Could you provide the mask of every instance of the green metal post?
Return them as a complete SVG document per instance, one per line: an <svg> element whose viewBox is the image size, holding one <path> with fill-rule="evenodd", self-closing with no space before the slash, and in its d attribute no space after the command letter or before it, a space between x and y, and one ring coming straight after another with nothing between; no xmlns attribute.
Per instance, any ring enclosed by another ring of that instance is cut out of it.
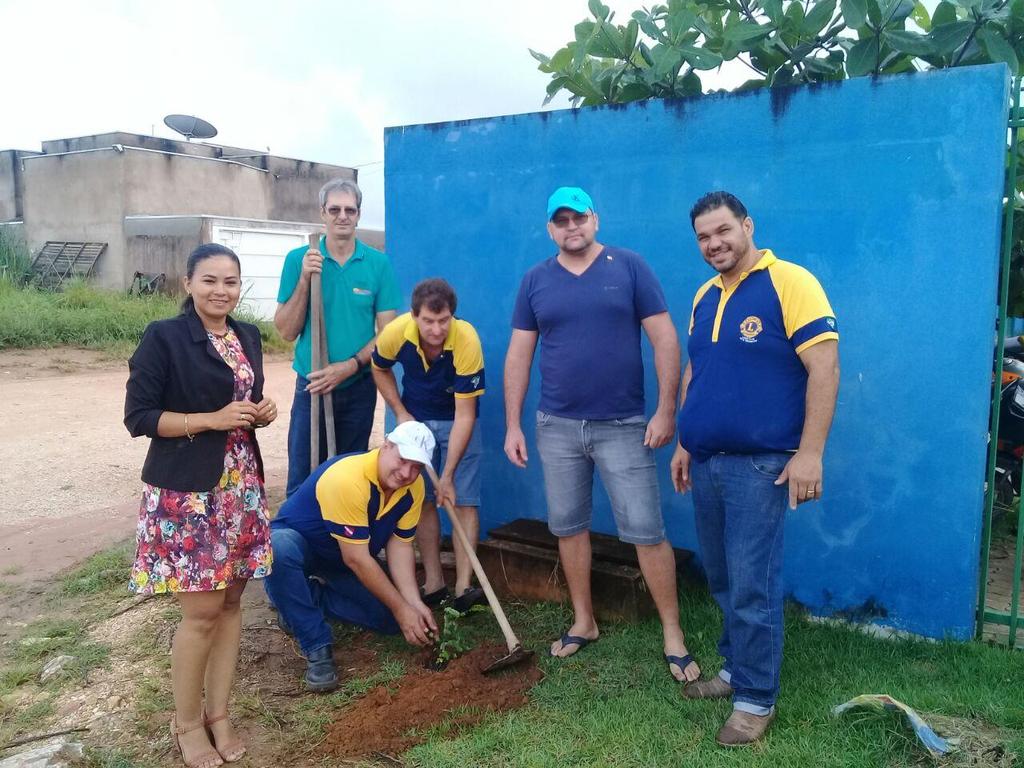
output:
<svg viewBox="0 0 1024 768"><path fill-rule="evenodd" d="M1022 79L1018 76L1012 80L1012 108L1009 115L1010 141L1009 165L1006 182L1006 208L1004 214L1004 225L1000 275L999 314L995 355L995 372L990 420L987 480L983 520L981 564L976 633L979 638L982 634L986 616L987 585L991 539L991 528L995 479L1003 353L1007 320L1009 271L1012 249L1014 208L1018 162L1018 134L1021 123L1019 111ZM1021 547L1017 547L1018 559Z"/></svg>

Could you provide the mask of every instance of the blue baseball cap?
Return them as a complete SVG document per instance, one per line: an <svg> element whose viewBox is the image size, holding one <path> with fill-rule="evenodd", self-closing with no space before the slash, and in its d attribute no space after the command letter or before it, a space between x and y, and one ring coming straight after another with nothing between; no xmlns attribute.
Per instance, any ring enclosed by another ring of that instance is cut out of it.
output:
<svg viewBox="0 0 1024 768"><path fill-rule="evenodd" d="M582 213L594 209L593 201L589 195L582 189L578 187L559 187L549 198L547 208L548 219L550 220L559 209L566 208Z"/></svg>

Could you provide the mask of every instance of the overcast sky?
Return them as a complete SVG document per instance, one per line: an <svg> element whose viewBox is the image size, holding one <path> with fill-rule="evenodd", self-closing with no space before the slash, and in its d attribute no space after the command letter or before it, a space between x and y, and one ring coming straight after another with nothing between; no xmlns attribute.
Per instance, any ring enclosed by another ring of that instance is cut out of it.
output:
<svg viewBox="0 0 1024 768"><path fill-rule="evenodd" d="M363 225L383 226L383 127L540 110L548 75L538 72L528 48L551 54L572 37L574 24L588 15L586 0L434 0L296 2L152 2L0 0L0 70L3 74L0 149L37 149L43 140L120 130L162 136L176 136L161 123L167 113L195 114L213 123L220 130L215 142L269 151L280 155L359 168L365 193ZM607 2L623 23L644 2Z"/></svg>

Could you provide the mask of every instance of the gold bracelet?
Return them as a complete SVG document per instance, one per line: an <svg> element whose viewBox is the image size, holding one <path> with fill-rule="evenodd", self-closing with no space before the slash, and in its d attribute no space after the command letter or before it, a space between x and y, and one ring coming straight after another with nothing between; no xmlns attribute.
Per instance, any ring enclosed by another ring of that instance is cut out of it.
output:
<svg viewBox="0 0 1024 768"><path fill-rule="evenodd" d="M188 418L188 413L183 414L184 420L184 428L185 434L188 438L190 442L193 441L195 436L190 433L189 429Z"/></svg>

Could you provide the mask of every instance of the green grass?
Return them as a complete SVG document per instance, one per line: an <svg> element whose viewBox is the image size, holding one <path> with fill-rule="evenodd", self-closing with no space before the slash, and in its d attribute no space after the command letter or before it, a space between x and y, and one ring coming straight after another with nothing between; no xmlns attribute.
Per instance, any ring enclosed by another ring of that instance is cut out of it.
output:
<svg viewBox="0 0 1024 768"><path fill-rule="evenodd" d="M105 592L118 592L123 595L127 589L128 580L135 552L134 542L126 542L114 548L93 555L72 571L68 573L61 579L57 593L63 597L92 595Z"/></svg>
<svg viewBox="0 0 1024 768"><path fill-rule="evenodd" d="M87 748L85 751L83 768L156 768L160 764L151 757L127 753L119 749L101 748L97 749Z"/></svg>
<svg viewBox="0 0 1024 768"><path fill-rule="evenodd" d="M34 729L51 714L53 702L61 690L83 683L89 671L106 664L111 649L88 638L88 626L109 614L115 598L124 594L130 559L124 544L90 558L77 568L62 577L48 597L50 616L28 624L20 633L20 638L4 648L0 666L0 744ZM65 654L73 657L60 674L44 683L38 679L47 661Z"/></svg>
<svg viewBox="0 0 1024 768"><path fill-rule="evenodd" d="M39 722L44 721L53 714L53 694L45 694L26 706L14 707L0 705L0 746L4 745L15 739L17 734L22 734L38 726Z"/></svg>
<svg viewBox="0 0 1024 768"><path fill-rule="evenodd" d="M0 281L5 281L15 285L23 285L30 279L32 258L29 250L23 238L6 227L0 225Z"/></svg>
<svg viewBox="0 0 1024 768"><path fill-rule="evenodd" d="M53 679L51 687L62 687L65 681L83 679L88 671L105 663L109 653L109 648L88 638L86 622L79 618L49 618L36 621L26 627L22 639L10 655L10 659L19 677L31 668L33 677L37 677L47 661L61 655L74 656L74 661L68 663L61 674Z"/></svg>
<svg viewBox="0 0 1024 768"><path fill-rule="evenodd" d="M656 622L606 626L601 641L563 662L540 655L539 662L547 678L533 690L530 706L507 715L490 715L481 726L452 739L443 724L430 732L428 742L408 752L409 761L423 768L450 766L709 766L911 766L929 762L894 716L829 715L832 707L862 693L888 693L920 711L987 723L1001 730L1008 749L1024 756L1024 700L1019 687L1024 678L1024 654L984 645L874 639L852 628L811 623L794 610L787 617L787 644L778 719L764 744L738 754L716 747L713 737L731 709L727 701L684 701L660 658L660 632ZM690 649L709 674L720 664L715 651L720 618L709 598L695 591L683 595L683 613ZM513 621L530 647L542 647L561 632L569 618L550 605L513 610Z"/></svg>
<svg viewBox="0 0 1024 768"><path fill-rule="evenodd" d="M73 282L57 293L42 291L30 286L19 286L10 279L0 279L0 348L45 348L61 346L72 346L110 351L120 357L127 357L138 342L147 324L155 320L173 316L179 312L179 299L163 295L131 296L119 292L100 289L84 281ZM265 351L287 351L291 347L279 335L269 322L255 319L243 311L234 313L236 318L254 323L259 327Z"/></svg>

